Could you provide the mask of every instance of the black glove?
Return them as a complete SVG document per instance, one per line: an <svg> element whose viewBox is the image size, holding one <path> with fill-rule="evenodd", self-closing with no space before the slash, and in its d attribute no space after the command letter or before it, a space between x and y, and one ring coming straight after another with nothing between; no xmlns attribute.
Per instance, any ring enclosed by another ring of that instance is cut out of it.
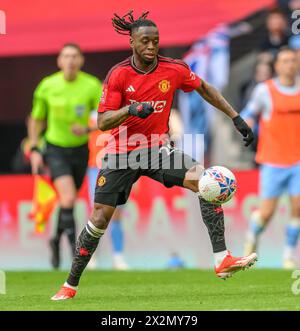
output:
<svg viewBox="0 0 300 331"><path fill-rule="evenodd" d="M146 103L133 103L135 104L131 104L129 107L128 113L133 116L136 116L144 119L145 118L149 116L154 110L154 109L150 104Z"/></svg>
<svg viewBox="0 0 300 331"><path fill-rule="evenodd" d="M251 129L243 119L238 115L232 119L234 124L236 128L242 135L244 137L243 140L245 142L245 146L249 146L253 141L254 139L254 135Z"/></svg>

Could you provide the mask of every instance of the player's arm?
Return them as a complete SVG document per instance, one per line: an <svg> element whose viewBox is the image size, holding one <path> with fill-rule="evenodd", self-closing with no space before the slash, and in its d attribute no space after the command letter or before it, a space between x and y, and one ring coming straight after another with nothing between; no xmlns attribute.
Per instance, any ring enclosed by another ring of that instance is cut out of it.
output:
<svg viewBox="0 0 300 331"><path fill-rule="evenodd" d="M109 110L102 113L98 113L97 124L98 124L98 128L102 131L106 131L117 127L120 125L130 116L129 111L129 106L126 106L118 110Z"/></svg>
<svg viewBox="0 0 300 331"><path fill-rule="evenodd" d="M31 116L30 115L28 122L28 135L30 143L30 147L33 148L38 146L39 138L42 132L45 129L46 125L46 120L36 119Z"/></svg>
<svg viewBox="0 0 300 331"><path fill-rule="evenodd" d="M37 174L39 170L44 167L42 156L38 146L39 137L46 126L47 108L44 96L44 85L43 80L36 89L34 93L33 102L33 106L31 114L28 121L28 135L30 143L30 151L31 149L30 158L31 166L33 174Z"/></svg>
<svg viewBox="0 0 300 331"><path fill-rule="evenodd" d="M196 90L206 101L215 107L223 112L227 115L232 119L237 116L238 116L238 114L217 89L202 79L200 85Z"/></svg>
<svg viewBox="0 0 300 331"><path fill-rule="evenodd" d="M135 103L128 106L122 107L121 109L115 110L108 110L104 112L99 112L97 120L98 128L102 131L106 131L115 128L119 126L130 116L136 116L143 119L149 116L154 110L150 104L146 103Z"/></svg>
<svg viewBox="0 0 300 331"><path fill-rule="evenodd" d="M43 160L41 152L38 147L38 143L39 137L46 125L46 121L44 120L36 119L31 116L30 117L28 121L28 135L30 143L30 160L32 171L33 174L37 174L44 166Z"/></svg>
<svg viewBox="0 0 300 331"><path fill-rule="evenodd" d="M259 115L264 111L267 111L267 109L271 108L269 95L265 83L261 83L257 85L256 86L252 92L250 98L245 107L241 112L240 114L241 116L251 128L253 128L258 119Z"/></svg>
<svg viewBox="0 0 300 331"><path fill-rule="evenodd" d="M254 138L252 130L227 101L217 89L208 83L202 80L200 86L196 88L196 91L209 103L224 113L232 119L235 126L238 131L242 134L244 138L243 139L246 147L251 144Z"/></svg>
<svg viewBox="0 0 300 331"><path fill-rule="evenodd" d="M135 116L144 119L151 115L154 109L149 103L144 102L142 103L134 103L128 106L123 107L118 110L109 110L101 113L100 111L98 114L97 122L99 130L106 131L115 128L119 126L130 116Z"/></svg>

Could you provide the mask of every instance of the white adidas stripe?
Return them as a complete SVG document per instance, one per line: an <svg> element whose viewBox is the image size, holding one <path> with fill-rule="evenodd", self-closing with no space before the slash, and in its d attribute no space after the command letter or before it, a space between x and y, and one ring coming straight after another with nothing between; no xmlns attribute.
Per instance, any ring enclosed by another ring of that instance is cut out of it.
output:
<svg viewBox="0 0 300 331"><path fill-rule="evenodd" d="M135 90L131 84L126 90L126 91L131 92L135 92Z"/></svg>

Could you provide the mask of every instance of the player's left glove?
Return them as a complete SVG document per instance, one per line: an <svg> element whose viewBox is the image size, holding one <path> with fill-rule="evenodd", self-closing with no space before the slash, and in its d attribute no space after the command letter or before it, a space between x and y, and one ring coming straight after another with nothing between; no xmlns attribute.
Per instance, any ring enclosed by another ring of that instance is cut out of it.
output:
<svg viewBox="0 0 300 331"><path fill-rule="evenodd" d="M246 143L243 145L248 146L252 143L254 139L254 135L251 129L247 124L242 118L242 117L238 115L232 119L234 124L236 128L242 135L244 137L243 140Z"/></svg>

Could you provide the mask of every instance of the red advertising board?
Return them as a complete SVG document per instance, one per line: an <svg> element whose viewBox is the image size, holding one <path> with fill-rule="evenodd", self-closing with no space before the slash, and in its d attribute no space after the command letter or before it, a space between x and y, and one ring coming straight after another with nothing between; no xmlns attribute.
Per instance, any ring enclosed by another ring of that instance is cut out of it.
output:
<svg viewBox="0 0 300 331"><path fill-rule="evenodd" d="M185 261L187 266L193 268L201 267L206 268L212 266L212 253L207 231L201 219L197 195L178 187L167 189L163 185L143 176L133 188L130 198L123 210L122 218L125 235L125 256L132 268L150 269L155 268L164 268L168 259L173 252L178 253ZM28 214L31 208L33 188L33 177L26 175L0 176L0 269L50 269L48 241L56 226L56 210L47 225L44 234L35 234L33 221L28 218ZM238 184L237 193L231 201L224 205L227 246L236 254L241 254L251 211L259 206L258 192L258 174L256 170L235 172ZM278 211L271 225L263 236L261 266L280 266L285 223L289 216L289 207L288 198L284 196L280 201ZM79 195L75 210L78 232L87 221L89 213L89 205L87 185L86 180ZM97 259L99 257L98 266L104 268L111 268L111 248L110 237L108 233L102 239ZM69 248L63 251L63 267L67 268L70 263L70 257ZM63 243L67 247L67 242Z"/></svg>

